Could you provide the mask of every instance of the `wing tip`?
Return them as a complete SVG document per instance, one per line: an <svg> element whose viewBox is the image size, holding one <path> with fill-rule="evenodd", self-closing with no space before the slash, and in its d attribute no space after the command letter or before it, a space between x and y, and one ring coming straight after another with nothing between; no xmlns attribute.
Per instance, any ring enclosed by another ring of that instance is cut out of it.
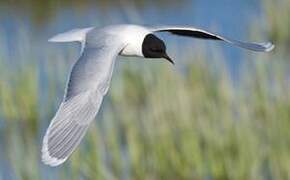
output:
<svg viewBox="0 0 290 180"><path fill-rule="evenodd" d="M58 40L57 39L55 36L53 37L49 39L48 38L48 42L61 42Z"/></svg>
<svg viewBox="0 0 290 180"><path fill-rule="evenodd" d="M59 159L51 156L48 149L48 139L47 137L48 133L47 133L44 138L43 142L42 151L41 149L42 155L42 161L43 163L52 167L55 167L65 162L67 158L63 159Z"/></svg>
<svg viewBox="0 0 290 180"><path fill-rule="evenodd" d="M269 52L273 50L275 47L275 45L273 43L269 42L268 42L264 44L265 50L265 52Z"/></svg>
<svg viewBox="0 0 290 180"><path fill-rule="evenodd" d="M81 28L73 29L69 31L62 33L56 35L49 39L48 38L48 42L83 42L85 39L86 34L93 29L95 28L93 27L89 27L87 28Z"/></svg>
<svg viewBox="0 0 290 180"><path fill-rule="evenodd" d="M59 35L56 35L52 37L49 39L48 38L48 42L69 42L78 41L76 40L68 40L65 36L64 38L62 34L57 34Z"/></svg>

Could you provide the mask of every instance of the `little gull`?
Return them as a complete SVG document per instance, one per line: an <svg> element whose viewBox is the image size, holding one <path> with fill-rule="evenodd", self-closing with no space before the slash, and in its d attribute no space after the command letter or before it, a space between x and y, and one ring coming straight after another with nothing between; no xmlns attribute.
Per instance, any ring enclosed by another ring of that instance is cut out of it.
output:
<svg viewBox="0 0 290 180"><path fill-rule="evenodd" d="M53 42L81 42L81 53L80 57L73 67L68 81L64 98L58 109L47 130L43 140L42 153L42 161L46 164L52 166L57 166L66 161L80 143L86 132L90 124L96 116L101 105L102 101L108 90L116 58L118 55L129 56L136 56L146 58L163 58L174 64L173 60L167 55L165 43L155 35L159 32L168 32L177 35L196 38L215 40L223 41L249 50L265 52L271 51L275 46L271 43L247 43L235 40L199 29L198 28L181 26L169 26L149 27L127 24L129 25L113 25L98 29L94 27L79 29L75 29L55 36L48 41Z"/></svg>

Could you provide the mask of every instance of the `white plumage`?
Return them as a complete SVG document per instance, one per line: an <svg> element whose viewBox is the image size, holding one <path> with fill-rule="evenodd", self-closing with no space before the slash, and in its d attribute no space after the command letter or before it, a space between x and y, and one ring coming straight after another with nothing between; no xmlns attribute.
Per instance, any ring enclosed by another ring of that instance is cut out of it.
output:
<svg viewBox="0 0 290 180"><path fill-rule="evenodd" d="M148 58L165 58L173 63L173 62L166 53L166 48L162 40L159 39L151 33L164 32L169 32L173 34L198 38L217 40L224 41L240 47L256 51L270 51L275 47L270 43L246 43L224 37L199 29L191 27L165 26L153 28L135 25L115 25L99 29L93 27L80 29L75 29L55 36L48 41L53 42L69 42L78 41L82 45L80 58L73 66L67 86L65 96L56 114L52 120L47 130L43 140L42 155L43 162L51 166L56 166L62 164L72 153L80 143L86 132L90 124L97 114L101 105L104 96L108 91L116 58L119 54L126 56L136 56Z"/></svg>
<svg viewBox="0 0 290 180"><path fill-rule="evenodd" d="M95 117L101 105L103 97L108 90L116 57L125 45L120 41L115 42L118 38L111 35L107 35L103 34L96 44L86 44L83 52L80 58L73 67L71 72L66 91L66 95L55 116L50 124L43 141L42 154L43 162L52 166L56 166L64 162L78 145L85 134L91 122Z"/></svg>

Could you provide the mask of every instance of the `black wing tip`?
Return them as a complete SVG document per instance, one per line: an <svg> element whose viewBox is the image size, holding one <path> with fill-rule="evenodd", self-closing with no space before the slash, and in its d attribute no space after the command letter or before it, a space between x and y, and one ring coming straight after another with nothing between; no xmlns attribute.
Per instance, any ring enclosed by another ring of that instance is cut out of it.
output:
<svg viewBox="0 0 290 180"><path fill-rule="evenodd" d="M154 31L156 32L168 32L175 35L190 37L202 39L220 40L224 40L222 39L216 35L210 33L206 33L201 31L197 31L196 29L196 31L184 29L165 29L161 30Z"/></svg>

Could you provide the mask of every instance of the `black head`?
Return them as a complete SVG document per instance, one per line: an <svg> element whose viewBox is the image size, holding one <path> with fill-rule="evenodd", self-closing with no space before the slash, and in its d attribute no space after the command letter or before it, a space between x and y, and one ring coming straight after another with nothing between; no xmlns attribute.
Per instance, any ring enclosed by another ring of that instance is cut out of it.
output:
<svg viewBox="0 0 290 180"><path fill-rule="evenodd" d="M175 64L174 63L171 58L167 55L166 51L166 47L163 41L154 35L152 34L148 34L144 39L142 46L142 52L145 58L164 58L173 64Z"/></svg>

